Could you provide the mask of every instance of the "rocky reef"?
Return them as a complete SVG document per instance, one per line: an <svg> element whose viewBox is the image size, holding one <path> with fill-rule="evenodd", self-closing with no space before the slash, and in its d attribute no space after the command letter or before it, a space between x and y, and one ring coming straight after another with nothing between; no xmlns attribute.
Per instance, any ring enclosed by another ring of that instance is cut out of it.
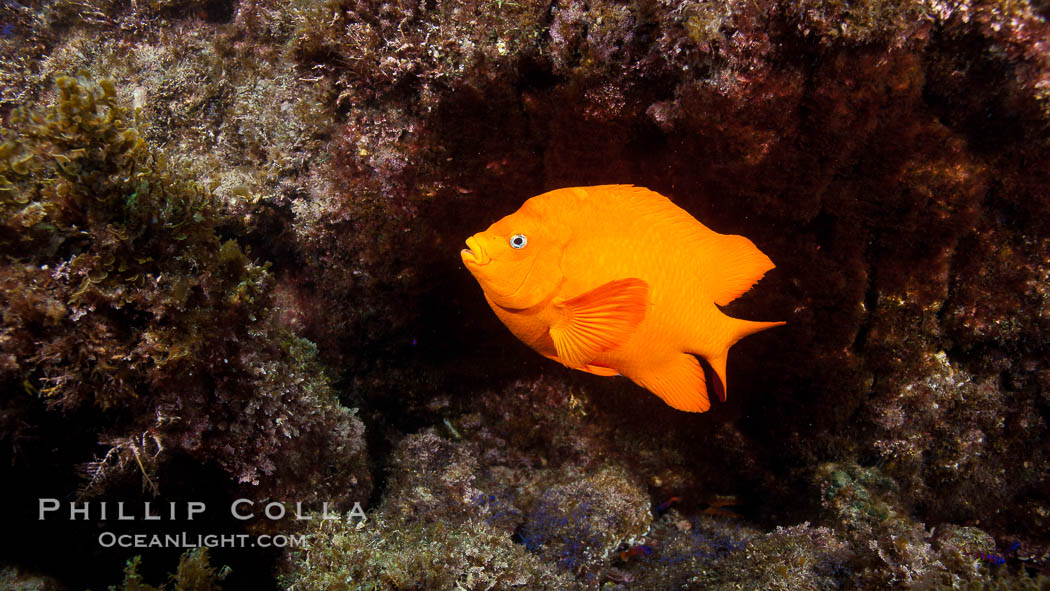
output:
<svg viewBox="0 0 1050 591"><path fill-rule="evenodd" d="M1042 1L583 1L373 2L362 0L28 0L0 2L0 385L0 440L10 459L0 471L21 538L5 540L3 577L9 584L100 588L170 582L179 588L396 589L1047 589L1050 518L1050 193L1050 8ZM556 187L627 182L662 192L717 232L746 235L778 266L726 312L736 317L787 321L787 326L740 342L729 360L730 399L702 415L677 412L627 381L572 372L524 348L495 318L457 256L463 240L539 193ZM304 547L197 551L99 547L100 519L38 519L40 498L86 503L302 503L315 519L134 522L127 531L305 535ZM82 557L59 567L48 557L59 549Z"/></svg>

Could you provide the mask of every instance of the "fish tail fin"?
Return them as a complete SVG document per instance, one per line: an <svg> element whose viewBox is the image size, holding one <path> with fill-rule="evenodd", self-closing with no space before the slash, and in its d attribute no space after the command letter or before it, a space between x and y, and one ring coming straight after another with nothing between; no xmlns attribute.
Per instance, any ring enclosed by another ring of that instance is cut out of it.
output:
<svg viewBox="0 0 1050 591"><path fill-rule="evenodd" d="M707 355L701 355L708 365L716 378L718 383L711 383L710 389L716 393L721 401L725 402L728 388L726 378L726 363L729 349L737 342L747 336L772 328L786 324L782 321L768 322L758 322L726 317L729 321L730 330L728 339L721 350Z"/></svg>
<svg viewBox="0 0 1050 591"><path fill-rule="evenodd" d="M728 348L721 355L717 355L710 358L704 358L714 375L716 379L710 380L711 384L711 390L715 392L721 402L725 402L727 389L726 374L726 367Z"/></svg>
<svg viewBox="0 0 1050 591"><path fill-rule="evenodd" d="M785 321L760 322L737 319L733 318L732 322L733 336L727 348L747 336L775 327L785 325Z"/></svg>
<svg viewBox="0 0 1050 591"><path fill-rule="evenodd" d="M726 305L745 293L769 271L776 267L773 262L746 237L737 235L712 234L704 238L710 260L718 261L717 269L705 270L705 274L709 277L714 302L719 305Z"/></svg>

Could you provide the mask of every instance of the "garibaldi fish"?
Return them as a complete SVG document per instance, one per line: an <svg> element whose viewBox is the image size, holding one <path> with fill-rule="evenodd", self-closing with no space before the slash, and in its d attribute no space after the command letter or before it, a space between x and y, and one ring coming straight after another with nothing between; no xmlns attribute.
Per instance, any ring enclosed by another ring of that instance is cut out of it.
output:
<svg viewBox="0 0 1050 591"><path fill-rule="evenodd" d="M720 382L711 388L725 401L727 352L742 337L785 323L781 322L754 322L728 317L715 306L728 304L746 291L775 265L747 237L715 233L659 193L626 184L558 189L530 198L519 209L466 240L467 249L460 251L463 262L480 284L490 307L515 336L543 355L575 369L603 376L623 375L662 398L667 404L682 411L703 412L711 408L704 370L696 355L704 359Z"/></svg>

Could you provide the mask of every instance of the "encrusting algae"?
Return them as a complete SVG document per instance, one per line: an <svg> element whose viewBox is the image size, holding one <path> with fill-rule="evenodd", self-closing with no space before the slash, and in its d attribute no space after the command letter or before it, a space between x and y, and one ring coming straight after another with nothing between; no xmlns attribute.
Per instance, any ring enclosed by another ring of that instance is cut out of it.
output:
<svg viewBox="0 0 1050 591"><path fill-rule="evenodd" d="M715 306L729 303L744 293L775 265L745 237L715 233L666 198L645 188L621 185L559 189L531 198L516 212L470 238L460 256L482 287L487 301L500 319L518 338L543 355L575 369L603 376L623 375L662 398L669 405L682 411L703 412L711 408L704 369L694 354L704 358L719 381L712 386L724 402L728 348L745 336L785 323L781 322L753 322L728 317Z"/></svg>

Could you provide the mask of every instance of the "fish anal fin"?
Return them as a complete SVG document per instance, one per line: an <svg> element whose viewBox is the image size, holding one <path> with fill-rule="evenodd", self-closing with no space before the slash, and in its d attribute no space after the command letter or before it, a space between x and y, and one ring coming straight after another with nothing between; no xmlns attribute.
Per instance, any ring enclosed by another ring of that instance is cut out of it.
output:
<svg viewBox="0 0 1050 591"><path fill-rule="evenodd" d="M706 412L710 405L703 367L695 357L685 352L674 356L671 361L649 369L643 374L630 377L640 385L657 395L670 406L676 409L689 412Z"/></svg>
<svg viewBox="0 0 1050 591"><path fill-rule="evenodd" d="M627 278L608 282L585 293L567 300L556 300L554 305L560 317L551 327L549 332L554 343L559 361L571 368L581 369L599 354L618 347L628 340L645 316L648 304L648 286L645 281L635 278Z"/></svg>
<svg viewBox="0 0 1050 591"><path fill-rule="evenodd" d="M719 305L727 305L746 292L770 270L775 267L771 260L754 245L750 240L743 236L715 234L704 238L710 260L717 261L717 270L705 271L710 277L714 302Z"/></svg>

